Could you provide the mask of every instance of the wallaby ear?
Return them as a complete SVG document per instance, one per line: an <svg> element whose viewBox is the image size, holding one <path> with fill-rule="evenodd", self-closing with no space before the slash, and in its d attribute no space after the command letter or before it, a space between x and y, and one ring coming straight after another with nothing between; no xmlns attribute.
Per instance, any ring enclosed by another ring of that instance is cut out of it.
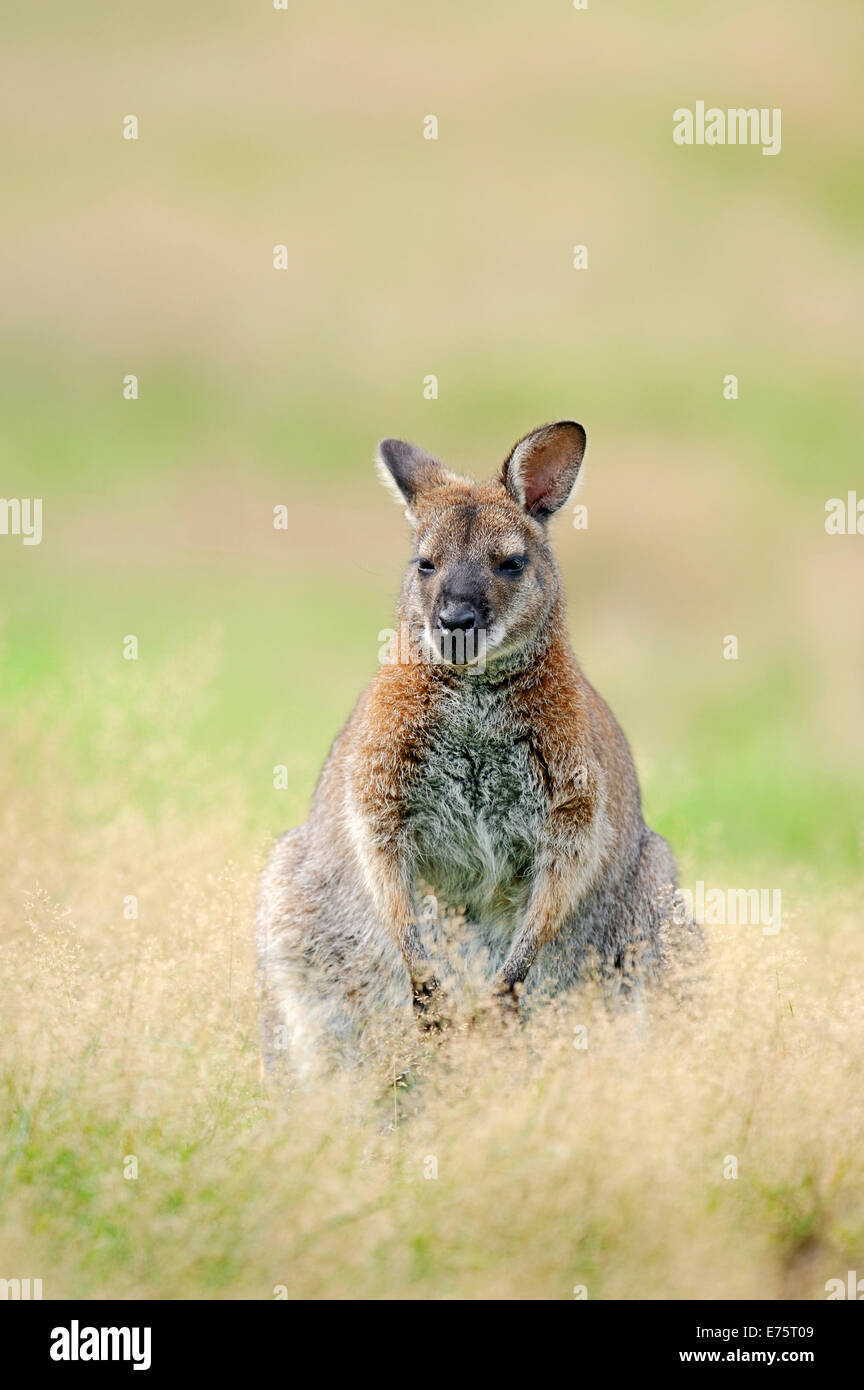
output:
<svg viewBox="0 0 864 1390"><path fill-rule="evenodd" d="M410 510L421 494L443 484L451 475L444 465L423 450L409 443L395 439L385 439L378 445L377 465L380 478L400 503L406 504Z"/></svg>
<svg viewBox="0 0 864 1390"><path fill-rule="evenodd" d="M584 455L586 444L586 432L580 424L570 421L559 421L540 428L527 435L515 445L503 468L502 481L509 492L533 517L543 520L565 504L573 489Z"/></svg>

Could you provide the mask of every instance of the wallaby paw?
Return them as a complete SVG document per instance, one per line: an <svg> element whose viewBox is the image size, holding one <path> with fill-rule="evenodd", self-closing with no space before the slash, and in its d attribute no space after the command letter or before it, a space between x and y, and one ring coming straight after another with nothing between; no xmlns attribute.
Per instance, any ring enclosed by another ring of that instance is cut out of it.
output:
<svg viewBox="0 0 864 1390"><path fill-rule="evenodd" d="M500 1029L510 1029L518 1025L521 1020L519 1001L521 985L511 986L502 982L496 982L489 994L475 1003L471 1024Z"/></svg>
<svg viewBox="0 0 864 1390"><path fill-rule="evenodd" d="M420 1032L427 1035L442 1032L448 1025L449 1021L444 1012L442 992L437 981L433 980L413 985L413 1005L415 1017Z"/></svg>

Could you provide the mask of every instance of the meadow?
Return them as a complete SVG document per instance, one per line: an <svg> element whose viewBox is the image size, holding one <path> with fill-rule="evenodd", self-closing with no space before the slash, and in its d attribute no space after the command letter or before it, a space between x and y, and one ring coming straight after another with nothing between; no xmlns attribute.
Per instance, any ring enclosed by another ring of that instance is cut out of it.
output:
<svg viewBox="0 0 864 1390"><path fill-rule="evenodd" d="M863 485L861 466L862 150L856 107L864 17L852 0L593 5L583 13L561 4L332 5L318 13L152 3L131 13L91 0L75 11L15 6L3 20L4 225L0 238L2 496L43 498L42 543L0 534L0 1277L42 1278L45 1297L196 1298L825 1298L825 1281L864 1269L864 641L864 538L825 533L825 503ZM630 737L649 821L674 844L684 886L782 890L782 930L712 925L700 978L658 994L639 1019L607 1015L590 992L566 999L517 1035L456 1028L436 1043L395 1037L392 1056L283 1105L260 1080L252 942L256 877L273 836L303 819L323 756L375 665L410 549L402 518L378 485L370 460L382 435L415 439L461 472L490 475L521 433L561 415L586 424L585 529L566 513L554 523L575 650ZM694 102L783 108L783 149L676 147L671 113ZM121 136L126 114L139 116L138 141ZM588 246L588 270L573 269L573 245ZM428 112L439 117L438 141L422 138Z"/></svg>

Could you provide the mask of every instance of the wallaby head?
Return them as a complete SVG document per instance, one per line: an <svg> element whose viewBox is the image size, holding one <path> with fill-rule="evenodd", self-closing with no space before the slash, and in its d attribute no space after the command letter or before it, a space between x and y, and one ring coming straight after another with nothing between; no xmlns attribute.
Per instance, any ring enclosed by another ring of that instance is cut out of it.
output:
<svg viewBox="0 0 864 1390"><path fill-rule="evenodd" d="M382 478L403 505L414 532L414 556L406 573L402 594L403 617L412 635L429 658L456 666L471 665L479 642L487 664L535 644L548 625L559 599L559 578L545 523L571 496L584 455L586 436L581 425L563 420L533 431L516 444L496 478L480 485L452 473L435 458L411 444L392 439L381 441L378 461Z"/></svg>

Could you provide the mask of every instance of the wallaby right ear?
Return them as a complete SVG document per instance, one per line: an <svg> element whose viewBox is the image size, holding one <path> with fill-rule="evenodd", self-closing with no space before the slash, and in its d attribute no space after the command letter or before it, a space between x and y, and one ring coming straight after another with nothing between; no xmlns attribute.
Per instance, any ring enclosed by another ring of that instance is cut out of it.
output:
<svg viewBox="0 0 864 1390"><path fill-rule="evenodd" d="M418 447L406 442L395 439L385 439L379 444L376 462L381 479L397 500L408 507L409 515L416 501L421 494L443 484L452 476L442 463Z"/></svg>
<svg viewBox="0 0 864 1390"><path fill-rule="evenodd" d="M513 497L536 519L543 521L565 504L573 489L580 469L586 445L586 433L581 425L573 421L563 420L544 426L528 434L515 445L502 470L501 481Z"/></svg>

